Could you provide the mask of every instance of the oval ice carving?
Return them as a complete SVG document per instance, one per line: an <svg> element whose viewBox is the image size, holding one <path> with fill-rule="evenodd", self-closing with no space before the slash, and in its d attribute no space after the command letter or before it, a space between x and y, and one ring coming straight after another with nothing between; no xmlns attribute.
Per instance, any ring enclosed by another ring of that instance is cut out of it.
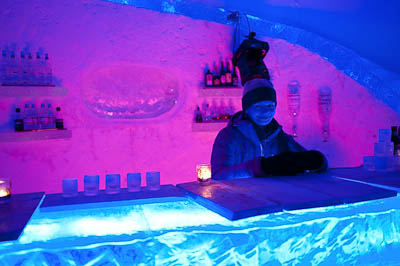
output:
<svg viewBox="0 0 400 266"><path fill-rule="evenodd" d="M87 106L100 116L108 118L129 119L138 119L153 118L161 115L171 110L177 104L179 96L179 82L177 77L158 68L146 66L129 64L124 63L116 65L99 68L85 75L83 92Z"/></svg>

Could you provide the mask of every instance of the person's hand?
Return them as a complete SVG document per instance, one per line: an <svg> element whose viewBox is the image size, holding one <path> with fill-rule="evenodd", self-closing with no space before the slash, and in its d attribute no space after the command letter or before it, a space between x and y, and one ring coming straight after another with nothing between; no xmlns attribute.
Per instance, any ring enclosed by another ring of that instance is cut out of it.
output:
<svg viewBox="0 0 400 266"><path fill-rule="evenodd" d="M294 175L307 172L314 172L320 170L324 171L326 168L325 164L326 164L324 155L318 151L312 150L313 151L297 152L287 152L281 153L275 156L270 157L261 159L261 167L265 175L279 176L283 176Z"/></svg>

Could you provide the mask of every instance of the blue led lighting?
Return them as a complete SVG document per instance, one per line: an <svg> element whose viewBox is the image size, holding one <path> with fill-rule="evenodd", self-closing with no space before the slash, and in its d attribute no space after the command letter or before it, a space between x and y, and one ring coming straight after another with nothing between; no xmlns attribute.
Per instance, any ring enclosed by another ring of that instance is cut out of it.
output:
<svg viewBox="0 0 400 266"><path fill-rule="evenodd" d="M280 265L304 264L321 265L371 265L392 265L400 260L400 228L398 223L400 216L400 197L387 198L387 199L335 206L293 211L287 211L253 217L232 222L199 205L191 200L128 206L102 207L95 209L77 209L73 211L36 212L27 226L19 240L12 244L4 243L0 245L0 261L6 265L16 265L24 263L28 265L88 265L106 263L117 265L133 265L144 263L143 265L218 265L262 265L270 263Z"/></svg>

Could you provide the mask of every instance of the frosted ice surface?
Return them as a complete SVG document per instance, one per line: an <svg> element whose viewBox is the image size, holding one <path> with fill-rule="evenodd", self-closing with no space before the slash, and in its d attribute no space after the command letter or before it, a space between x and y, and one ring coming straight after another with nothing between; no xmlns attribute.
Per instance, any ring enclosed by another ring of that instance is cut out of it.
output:
<svg viewBox="0 0 400 266"><path fill-rule="evenodd" d="M168 202L142 205L47 213L35 213L19 241L11 245L3 244L0 248L0 260L3 265L27 264L36 265L102 265L172 265L301 265L396 265L400 259L400 197L344 205L293 211L289 211L257 216L232 222L191 201Z"/></svg>

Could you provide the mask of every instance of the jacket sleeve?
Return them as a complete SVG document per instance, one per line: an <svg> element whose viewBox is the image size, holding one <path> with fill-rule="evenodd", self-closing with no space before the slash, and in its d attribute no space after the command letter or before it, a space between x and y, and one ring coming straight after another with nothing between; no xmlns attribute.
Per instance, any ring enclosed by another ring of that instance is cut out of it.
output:
<svg viewBox="0 0 400 266"><path fill-rule="evenodd" d="M287 144L288 142L289 151L296 152L303 152L308 151L308 153L314 156L309 156L308 160L312 160L313 159L319 162L320 162L320 167L314 169L309 172L323 172L327 170L329 166L328 161L324 154L318 151L314 150L309 151L302 146L297 142L295 141L293 137L285 133L284 133L286 138Z"/></svg>
<svg viewBox="0 0 400 266"><path fill-rule="evenodd" d="M284 132L286 141L288 143L289 151L296 152L308 151L304 147L297 142L295 141L293 137L285 133Z"/></svg>
<svg viewBox="0 0 400 266"><path fill-rule="evenodd" d="M262 175L261 164L261 157L257 157L249 161L237 164L234 163L238 160L234 157L237 156L236 152L238 152L236 148L237 144L233 135L232 129L225 128L220 131L215 140L213 146L211 160L212 178L217 180L245 178L249 177L260 176Z"/></svg>

